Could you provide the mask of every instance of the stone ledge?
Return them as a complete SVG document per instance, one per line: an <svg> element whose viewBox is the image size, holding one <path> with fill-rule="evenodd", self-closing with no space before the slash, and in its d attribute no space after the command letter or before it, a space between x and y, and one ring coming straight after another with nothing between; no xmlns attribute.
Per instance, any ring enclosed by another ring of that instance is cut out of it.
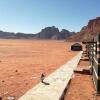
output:
<svg viewBox="0 0 100 100"><path fill-rule="evenodd" d="M51 74L46 78L45 79L44 81L50 84L51 85L46 85L42 83L37 84L36 86L31 89L21 97L17 100L59 100L63 97L64 93L64 91L66 88L73 74L73 72L77 66L77 63L78 65L80 59L82 55L82 52L81 52L65 64L61 66L61 67Z"/></svg>

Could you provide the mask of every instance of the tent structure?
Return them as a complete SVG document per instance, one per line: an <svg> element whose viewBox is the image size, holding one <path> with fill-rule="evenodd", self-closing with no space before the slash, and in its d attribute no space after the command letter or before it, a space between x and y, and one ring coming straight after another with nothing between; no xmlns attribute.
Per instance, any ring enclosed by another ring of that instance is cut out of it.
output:
<svg viewBox="0 0 100 100"><path fill-rule="evenodd" d="M72 45L71 48L72 51L82 51L82 45L78 43L76 43Z"/></svg>

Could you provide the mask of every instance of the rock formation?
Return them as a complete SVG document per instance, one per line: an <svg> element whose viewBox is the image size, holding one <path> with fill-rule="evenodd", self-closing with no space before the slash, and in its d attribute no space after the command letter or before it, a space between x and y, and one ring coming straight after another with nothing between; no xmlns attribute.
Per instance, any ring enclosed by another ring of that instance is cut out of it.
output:
<svg viewBox="0 0 100 100"><path fill-rule="evenodd" d="M65 39L72 35L74 33L72 32L67 31L69 30L62 29L61 33L60 31L59 33L59 29L54 26L50 27L47 27L43 29L42 30L42 31L36 34L37 35L33 37L36 39L51 39L58 40Z"/></svg>
<svg viewBox="0 0 100 100"><path fill-rule="evenodd" d="M96 35L100 33L100 17L98 17L95 19L89 20L88 25L83 27L80 32L77 33L70 37L67 41L93 41L93 39Z"/></svg>
<svg viewBox="0 0 100 100"><path fill-rule="evenodd" d="M65 39L69 37L74 33L72 32L67 31L69 30L62 29L61 33L60 31L59 33L59 29L54 26L51 27L47 27L41 30L42 31L36 34L31 34L17 33L16 34L14 33L0 31L0 38L4 38L9 39L7 38L16 39L51 39L58 40Z"/></svg>

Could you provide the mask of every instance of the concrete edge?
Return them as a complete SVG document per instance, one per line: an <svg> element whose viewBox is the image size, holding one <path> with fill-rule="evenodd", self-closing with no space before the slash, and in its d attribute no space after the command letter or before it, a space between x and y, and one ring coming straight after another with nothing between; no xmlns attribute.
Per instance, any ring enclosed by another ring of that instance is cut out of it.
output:
<svg viewBox="0 0 100 100"><path fill-rule="evenodd" d="M37 85L24 94L23 96L18 99L19 100L62 100L62 97L63 99L65 93L65 89L66 89L71 78L72 78L73 72L77 66L77 65L79 62L81 58L82 54L82 52L79 52L78 54L65 64L61 66L61 67L51 74L44 80L49 83L51 84L47 86L46 86L42 83L37 84Z"/></svg>

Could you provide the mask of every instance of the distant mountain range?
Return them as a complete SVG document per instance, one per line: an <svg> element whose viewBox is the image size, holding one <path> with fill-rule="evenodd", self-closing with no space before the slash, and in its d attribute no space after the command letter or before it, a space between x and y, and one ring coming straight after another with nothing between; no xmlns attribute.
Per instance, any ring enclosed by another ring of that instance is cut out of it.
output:
<svg viewBox="0 0 100 100"><path fill-rule="evenodd" d="M54 26L50 27L47 27L41 30L42 31L36 34L30 34L18 33L14 33L8 32L0 31L0 38L9 39L50 39L59 40L66 39L73 35L74 33L75 32L71 32L65 29L62 29L61 33L59 30L59 29Z"/></svg>
<svg viewBox="0 0 100 100"><path fill-rule="evenodd" d="M96 35L100 33L100 17L98 17L95 19L89 20L88 25L83 27L80 32L77 33L70 37L68 37L70 38L66 40L69 41L93 41L93 39Z"/></svg>
<svg viewBox="0 0 100 100"><path fill-rule="evenodd" d="M59 29L54 26L50 27L47 27L41 30L41 32L34 34L29 34L19 33L15 33L0 31L0 38L9 39L43 39L62 40L64 39L68 41L93 41L93 39L96 35L100 33L100 17L98 17L95 19L89 20L88 24L81 29L81 31L76 33L68 31L69 30L64 29L63 28L60 32Z"/></svg>

